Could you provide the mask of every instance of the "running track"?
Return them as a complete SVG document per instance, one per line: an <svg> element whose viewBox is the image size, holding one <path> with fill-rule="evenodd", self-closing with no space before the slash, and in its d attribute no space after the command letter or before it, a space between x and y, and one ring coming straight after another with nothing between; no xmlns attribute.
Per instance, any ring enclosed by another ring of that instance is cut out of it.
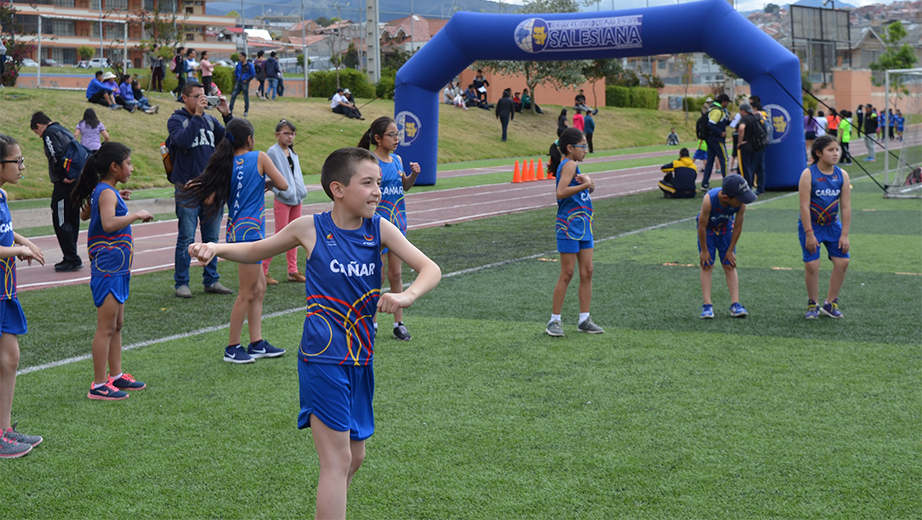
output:
<svg viewBox="0 0 922 520"><path fill-rule="evenodd" d="M425 192L409 191L406 195L407 217L410 229L440 226L474 219L555 206L554 185L552 180L515 184L509 183ZM78 252L84 260L84 269L73 273L56 273L52 266L63 258L54 235L31 238L43 250L46 266L18 262L17 269L18 290L22 291L66 285L89 283L90 275L86 251L86 231L81 231L78 241ZM132 272L136 274L173 269L177 227L177 220L173 220L132 224L135 248ZM639 167L592 173L597 188L591 197L596 200L655 190L662 173L657 166ZM615 157L592 157L583 162L588 163L655 157L663 157L664 164L677 155L676 151L624 155ZM441 172L438 176L443 178L509 171L509 166ZM332 203L305 205L302 210L304 215L331 210ZM856 155L865 153L863 143L853 141L852 150ZM131 203L131 212L143 208L144 200ZM267 232L271 232L273 225L270 209L267 220ZM309 190L320 190L319 185L312 185ZM193 272L192 280L195 284L198 273ZM221 241L224 235L222 224Z"/></svg>

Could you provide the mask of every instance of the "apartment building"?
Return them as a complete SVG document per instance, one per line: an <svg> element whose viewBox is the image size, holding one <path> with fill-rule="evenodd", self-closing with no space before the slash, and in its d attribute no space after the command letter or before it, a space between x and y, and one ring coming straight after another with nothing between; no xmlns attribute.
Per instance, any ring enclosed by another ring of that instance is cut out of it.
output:
<svg viewBox="0 0 922 520"><path fill-rule="evenodd" d="M147 67L147 60L142 51L137 48L142 41L150 37L142 22L142 13L160 12L162 17L171 17L174 12L178 14L176 23L183 33L186 47L194 47L198 50L210 50L212 59L226 59L237 50L235 43L216 38L211 28L233 25L235 20L224 16L211 16L206 13L205 1L199 0L13 0L12 5L18 12L16 16L25 31L36 35L23 38L38 43L39 16L41 19L41 57L36 46L33 59L51 58L64 65L72 65L78 61L76 50L83 45L95 48L97 58L100 52L100 31L104 56L112 61L122 61L125 40L127 44L128 57L135 66ZM127 40L124 35L127 24Z"/></svg>

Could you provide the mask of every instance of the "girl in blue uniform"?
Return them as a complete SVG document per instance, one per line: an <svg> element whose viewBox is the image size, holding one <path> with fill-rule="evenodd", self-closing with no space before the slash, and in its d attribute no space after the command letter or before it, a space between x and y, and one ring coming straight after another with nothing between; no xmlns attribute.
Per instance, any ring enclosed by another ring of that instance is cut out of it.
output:
<svg viewBox="0 0 922 520"><path fill-rule="evenodd" d="M306 275L307 312L298 357L298 368L301 404L298 422L300 428L310 427L320 462L316 518L345 518L348 487L365 458L365 440L373 434L374 348L373 319L377 311L389 313L408 307L437 284L441 276L439 267L408 241L398 228L375 213L380 197L380 169L375 155L361 148L345 148L332 153L323 164L320 183L334 204L331 212L299 218L269 238L255 242L231 244L192 244L188 252L204 263L218 256L237 262L255 262L299 246L307 252ZM386 247L419 274L405 291L381 294L381 247Z"/></svg>
<svg viewBox="0 0 922 520"><path fill-rule="evenodd" d="M72 194L74 207L81 207L81 220L90 220L88 235L88 252L91 264L91 289L97 312L97 327L92 346L94 381L86 397L96 400L121 400L130 397L126 390L142 390L147 386L122 370L121 355L122 344L121 335L125 302L129 295L129 285L133 251L132 234L130 224L136 221L149 222L154 218L146 209L130 215L122 197L129 198L130 190L116 190L116 183L126 183L132 175L131 149L121 143L107 142L89 157L82 171Z"/></svg>
<svg viewBox="0 0 922 520"><path fill-rule="evenodd" d="M283 191L288 189L288 183L265 152L254 151L254 128L246 119L234 119L227 124L224 140L219 143L201 176L189 182L186 188L192 204L205 206L211 218L227 203L228 210L226 242L231 243L256 241L265 238L265 189L273 187ZM260 262L238 264L240 288L231 313L229 343L225 350L224 361L238 364L254 362L258 358L272 358L282 356L286 350L275 347L263 339L261 331L261 320L266 283ZM245 350L240 343L244 319L248 321L250 344Z"/></svg>
<svg viewBox="0 0 922 520"><path fill-rule="evenodd" d="M798 228L805 266L805 278L808 296L806 319L816 319L820 313L833 318L843 318L837 302L849 262L849 232L851 216L850 205L850 182L848 174L837 166L840 152L838 142L830 136L823 136L814 141L811 152L815 163L803 171L799 183L800 218L798 222ZM821 308L818 303L820 256L820 243L825 245L827 253L833 265L827 297Z"/></svg>
<svg viewBox="0 0 922 520"><path fill-rule="evenodd" d="M412 187L420 172L419 163L410 162L410 175L406 174L400 157L395 154L399 141L399 135L396 123L389 117L384 116L375 120L359 142L359 148L370 149L370 145L375 145L374 153L381 169L381 200L377 208L376 213L393 224L406 236L407 231L406 212L404 193ZM386 266L386 273L382 273L382 279L386 275L391 292L399 292L403 290L402 279L402 263L399 257L383 248L382 259ZM394 314L393 334L396 339L408 341L412 338L402 320L402 309L398 309Z"/></svg>
<svg viewBox="0 0 922 520"><path fill-rule="evenodd" d="M581 174L576 164L584 159L589 148L583 133L574 128L567 128L561 132L559 139L552 147L547 171L556 175L556 195L558 206L556 229L557 244L560 255L561 273L553 291L552 314L545 332L549 335L557 337L564 336L561 320L561 313L568 285L573 276L575 267L578 263L580 277L578 294L580 310L578 324L578 331L594 334L603 333L603 329L593 323L590 317L593 266L592 261L594 244L591 225L593 216L593 209L590 195L594 190L594 183L589 176Z"/></svg>
<svg viewBox="0 0 922 520"><path fill-rule="evenodd" d="M27 333L27 322L17 296L15 258L28 261L35 260L44 266L44 258L41 250L28 239L14 232L5 190L0 189L0 268L3 278L3 289L0 293L0 458L17 458L27 454L44 439L39 436L28 436L16 431L15 424L11 424L11 413L20 354L18 336ZM14 138L0 133L0 186L9 183L17 183L22 176L24 161L20 146Z"/></svg>

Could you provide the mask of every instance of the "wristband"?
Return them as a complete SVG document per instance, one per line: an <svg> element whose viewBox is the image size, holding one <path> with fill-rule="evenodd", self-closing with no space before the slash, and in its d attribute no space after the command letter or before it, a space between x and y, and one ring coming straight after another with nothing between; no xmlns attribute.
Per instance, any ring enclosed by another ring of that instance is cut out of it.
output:
<svg viewBox="0 0 922 520"><path fill-rule="evenodd" d="M809 229L811 230L807 230L806 229L805 234L809 233L813 233L813 229Z"/></svg>

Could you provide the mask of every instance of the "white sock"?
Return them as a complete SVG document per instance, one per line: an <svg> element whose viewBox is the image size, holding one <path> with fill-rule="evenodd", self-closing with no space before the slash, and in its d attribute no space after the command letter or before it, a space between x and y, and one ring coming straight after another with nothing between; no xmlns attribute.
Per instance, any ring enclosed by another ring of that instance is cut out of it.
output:
<svg viewBox="0 0 922 520"><path fill-rule="evenodd" d="M586 319L588 319L590 314L588 313L580 313L579 316L578 322L579 324L583 323Z"/></svg>
<svg viewBox="0 0 922 520"><path fill-rule="evenodd" d="M107 383L97 384L94 381L92 389L97 389L105 385Z"/></svg>
<svg viewBox="0 0 922 520"><path fill-rule="evenodd" d="M555 321L562 321L561 316L560 314L553 314L552 313L551 318L549 323Z"/></svg>
<svg viewBox="0 0 922 520"><path fill-rule="evenodd" d="M394 322L393 326L394 328L395 329L403 323L401 322Z"/></svg>
<svg viewBox="0 0 922 520"><path fill-rule="evenodd" d="M376 333L378 329L378 323L375 322L374 325L374 329Z"/></svg>
<svg viewBox="0 0 922 520"><path fill-rule="evenodd" d="M111 377L112 380L116 380L122 377L123 373L118 373L120 374Z"/></svg>

